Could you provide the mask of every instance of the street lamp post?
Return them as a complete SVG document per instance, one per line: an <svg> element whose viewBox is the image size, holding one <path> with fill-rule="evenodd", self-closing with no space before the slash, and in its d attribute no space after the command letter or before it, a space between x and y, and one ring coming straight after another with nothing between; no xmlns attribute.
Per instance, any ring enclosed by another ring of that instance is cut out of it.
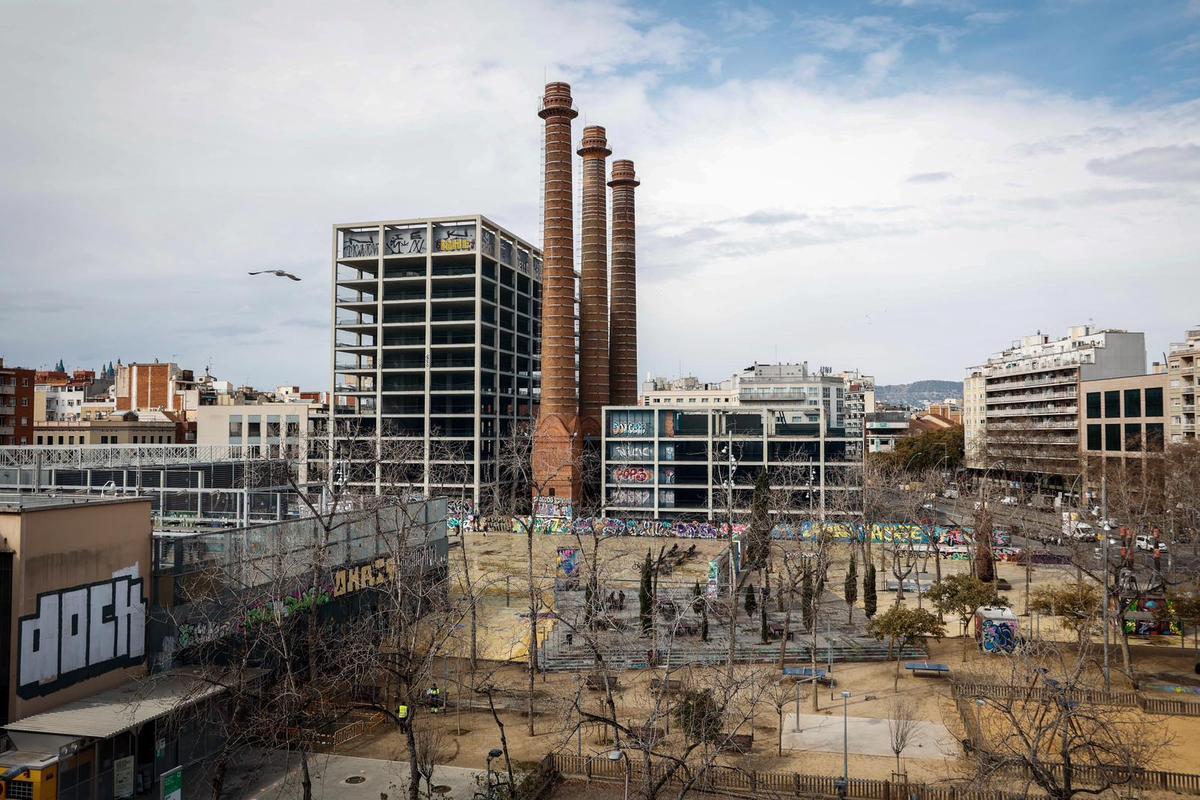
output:
<svg viewBox="0 0 1200 800"><path fill-rule="evenodd" d="M629 793L631 766L627 754L622 750L614 750L609 753L608 758L614 762L624 759L625 765L624 796L624 800L629 800Z"/></svg>
<svg viewBox="0 0 1200 800"><path fill-rule="evenodd" d="M852 694L848 691L842 691L841 696L843 701L843 774L840 788L839 789L841 797L846 798L848 791L848 700Z"/></svg>

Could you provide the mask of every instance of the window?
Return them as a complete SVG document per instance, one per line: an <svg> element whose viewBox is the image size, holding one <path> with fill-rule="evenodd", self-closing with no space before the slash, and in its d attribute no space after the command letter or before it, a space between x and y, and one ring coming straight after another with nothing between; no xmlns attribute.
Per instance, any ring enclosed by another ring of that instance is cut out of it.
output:
<svg viewBox="0 0 1200 800"><path fill-rule="evenodd" d="M1145 388L1145 409L1144 416L1149 417L1159 417L1163 415L1163 393L1161 387Z"/></svg>
<svg viewBox="0 0 1200 800"><path fill-rule="evenodd" d="M262 432L261 417L258 415L251 415L247 417L247 444L256 444L260 443Z"/></svg>
<svg viewBox="0 0 1200 800"><path fill-rule="evenodd" d="M1128 423L1123 427L1125 428L1124 449L1130 452L1137 452L1142 450L1142 436L1141 425L1137 423Z"/></svg>
<svg viewBox="0 0 1200 800"><path fill-rule="evenodd" d="M280 417L277 415L267 415L266 434L269 441L278 441L280 434Z"/></svg>
<svg viewBox="0 0 1200 800"><path fill-rule="evenodd" d="M1120 390L1111 390L1104 393L1104 416L1107 418L1115 418L1120 416Z"/></svg>
<svg viewBox="0 0 1200 800"><path fill-rule="evenodd" d="M1121 452L1121 424L1105 424L1105 450L1112 452Z"/></svg>
<svg viewBox="0 0 1200 800"><path fill-rule="evenodd" d="M1091 451L1100 451L1102 448L1102 425L1098 424L1087 424L1087 449Z"/></svg>
<svg viewBox="0 0 1200 800"><path fill-rule="evenodd" d="M242 430L242 415L230 415L228 419L228 437L230 442L235 444L240 443L243 435Z"/></svg>
<svg viewBox="0 0 1200 800"><path fill-rule="evenodd" d="M295 440L299 438L299 415L286 415L286 427L285 434L287 439L291 440Z"/></svg>
<svg viewBox="0 0 1200 800"><path fill-rule="evenodd" d="M1141 417L1141 389L1128 389L1124 391L1124 417Z"/></svg>
<svg viewBox="0 0 1200 800"><path fill-rule="evenodd" d="M1162 452L1164 446L1163 423L1147 423L1145 426L1145 449L1150 452Z"/></svg>
<svg viewBox="0 0 1200 800"><path fill-rule="evenodd" d="M72 436L68 436L68 444L74 444L75 442L75 436L71 435Z"/></svg>
<svg viewBox="0 0 1200 800"><path fill-rule="evenodd" d="M36 442L39 446L43 444L43 436L39 435L36 438Z"/></svg>
<svg viewBox="0 0 1200 800"><path fill-rule="evenodd" d="M21 398L21 406L24 407L28 407L29 403L29 399L28 397L25 397Z"/></svg>

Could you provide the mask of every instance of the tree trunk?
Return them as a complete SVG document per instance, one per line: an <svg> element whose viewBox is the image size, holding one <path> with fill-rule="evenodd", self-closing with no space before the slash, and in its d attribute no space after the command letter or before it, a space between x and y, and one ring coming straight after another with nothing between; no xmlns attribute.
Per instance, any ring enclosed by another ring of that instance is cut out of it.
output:
<svg viewBox="0 0 1200 800"><path fill-rule="evenodd" d="M410 774L409 778L408 795L409 800L419 800L420 776L414 726L416 715L410 711L408 722L405 728L406 743L408 752L408 763Z"/></svg>
<svg viewBox="0 0 1200 800"><path fill-rule="evenodd" d="M460 524L460 547L462 554L465 587L468 595L469 609L469 633L470 637L469 648L469 662L470 670L473 677L477 668L477 603L474 594L468 557L466 551L465 530Z"/></svg>
<svg viewBox="0 0 1200 800"><path fill-rule="evenodd" d="M302 745L299 750L302 774L302 794L303 800L312 800L312 783L308 763L306 748Z"/></svg>
<svg viewBox="0 0 1200 800"><path fill-rule="evenodd" d="M783 632L780 644L780 650L779 665L781 673L786 663L786 658L788 638L790 633L791 611L791 604L789 599L785 612Z"/></svg>

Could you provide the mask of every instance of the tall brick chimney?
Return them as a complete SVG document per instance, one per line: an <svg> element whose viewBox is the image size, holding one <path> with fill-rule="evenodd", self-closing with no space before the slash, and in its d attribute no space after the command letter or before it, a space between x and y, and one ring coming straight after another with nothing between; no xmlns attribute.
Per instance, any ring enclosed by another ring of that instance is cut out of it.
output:
<svg viewBox="0 0 1200 800"><path fill-rule="evenodd" d="M575 500L581 496L579 468L582 450L582 437L579 430L574 309L573 199L572 194L572 121L576 116L569 84L561 82L547 83L539 115L545 122L545 157L541 383L541 398L532 455L535 492Z"/></svg>
<svg viewBox="0 0 1200 800"><path fill-rule="evenodd" d="M641 183L636 179L633 161L621 159L612 162L612 178L608 184L612 189L612 281L609 335L611 348L609 362L610 375L609 390L611 405L635 405L637 401L637 322L636 277L635 188Z"/></svg>
<svg viewBox="0 0 1200 800"><path fill-rule="evenodd" d="M580 417L582 434L586 437L600 437L601 408L609 403L609 323L606 161L611 152L607 146L605 129L601 126L587 126L583 132L582 145L577 152L583 159L581 278L580 310Z"/></svg>

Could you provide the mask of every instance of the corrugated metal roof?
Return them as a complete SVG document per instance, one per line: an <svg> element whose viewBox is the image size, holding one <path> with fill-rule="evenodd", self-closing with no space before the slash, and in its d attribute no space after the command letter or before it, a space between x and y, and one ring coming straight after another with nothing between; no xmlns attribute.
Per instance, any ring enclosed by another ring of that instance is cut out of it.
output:
<svg viewBox="0 0 1200 800"><path fill-rule="evenodd" d="M223 676L215 673L210 678L200 671L176 670L133 681L121 687L66 704L56 709L22 719L3 726L10 731L50 733L103 739L166 715L224 691Z"/></svg>

